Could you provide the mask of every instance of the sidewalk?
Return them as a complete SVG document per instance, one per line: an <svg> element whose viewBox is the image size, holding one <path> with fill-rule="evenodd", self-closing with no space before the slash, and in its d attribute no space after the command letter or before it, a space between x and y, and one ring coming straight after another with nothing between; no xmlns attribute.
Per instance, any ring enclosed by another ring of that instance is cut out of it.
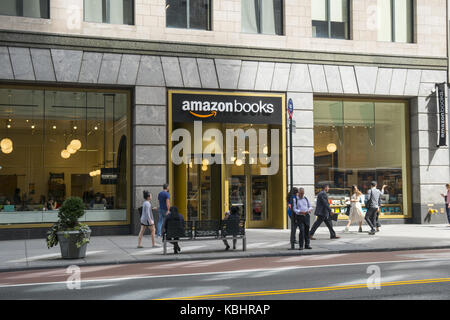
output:
<svg viewBox="0 0 450 320"><path fill-rule="evenodd" d="M88 249L86 258L77 260L65 260L61 259L59 246L47 250L45 239L0 241L0 271L9 271L24 270L34 268L51 268L66 267L70 265L92 265L166 261L173 261L234 258L272 256L288 256L322 254L334 254L356 252L430 249L439 248L450 248L450 227L446 225L386 225L374 236L369 236L367 232L357 233L357 226L352 226L349 233L342 234L344 227L335 227L336 232L342 239L330 240L327 228L319 228L315 235L317 240L311 242L312 250L289 250L290 230L252 229L247 229L247 251L242 251L242 241L238 239L237 250L224 251L224 245L221 240L180 242L182 250L177 256L173 254L172 245L168 245L168 254L164 256L161 241L157 240L158 248L151 248L151 241L148 235L143 238L144 249L137 249L137 236L106 236L92 237Z"/></svg>

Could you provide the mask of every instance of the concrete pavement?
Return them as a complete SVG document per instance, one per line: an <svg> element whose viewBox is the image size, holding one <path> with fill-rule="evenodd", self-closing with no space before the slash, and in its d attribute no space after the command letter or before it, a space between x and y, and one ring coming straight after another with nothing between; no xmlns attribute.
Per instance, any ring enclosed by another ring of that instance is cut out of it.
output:
<svg viewBox="0 0 450 320"><path fill-rule="evenodd" d="M289 250L290 230L258 229L247 229L247 251L242 251L242 241L238 239L237 250L224 251L224 244L220 240L180 242L182 253L174 256L171 244L167 255L163 255L161 240L157 239L158 248L152 248L150 239L148 235L143 238L144 249L137 249L137 236L106 236L92 237L88 249L87 255L84 259L72 260L65 260L61 259L59 246L47 250L45 239L0 241L0 271L11 271L41 268L51 268L66 267L72 265L95 265L148 262L238 258L247 257L286 256L324 254L334 254L356 252L364 252L431 249L436 248L450 248L450 227L446 225L384 225L380 232L373 236L368 235L367 231L358 234L356 226L352 226L349 233L343 233L343 227L335 227L336 232L342 239L330 240L327 228L319 228L315 235L317 240L310 242L314 250L294 251Z"/></svg>

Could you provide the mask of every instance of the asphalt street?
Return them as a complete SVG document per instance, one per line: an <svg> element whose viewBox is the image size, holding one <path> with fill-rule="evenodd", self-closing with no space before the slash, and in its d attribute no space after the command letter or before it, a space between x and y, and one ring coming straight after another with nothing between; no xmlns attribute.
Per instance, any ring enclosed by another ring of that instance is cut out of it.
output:
<svg viewBox="0 0 450 320"><path fill-rule="evenodd" d="M434 250L337 254L313 256L250 258L172 262L144 263L125 265L92 266L13 272L0 272L0 299L118 299L131 300L174 299L199 300L249 300L366 299L423 299L427 300L450 299L450 249Z"/></svg>

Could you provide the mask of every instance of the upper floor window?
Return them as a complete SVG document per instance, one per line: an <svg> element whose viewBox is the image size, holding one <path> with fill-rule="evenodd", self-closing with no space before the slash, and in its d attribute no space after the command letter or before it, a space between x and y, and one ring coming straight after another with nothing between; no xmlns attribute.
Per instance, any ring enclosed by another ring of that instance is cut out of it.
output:
<svg viewBox="0 0 450 320"><path fill-rule="evenodd" d="M192 29L211 30L211 0L166 0L166 25L167 27Z"/></svg>
<svg viewBox="0 0 450 320"><path fill-rule="evenodd" d="M283 35L283 0L242 0L242 32L278 35Z"/></svg>
<svg viewBox="0 0 450 320"><path fill-rule="evenodd" d="M40 18L49 19L49 0L0 0L0 15L20 16L25 17Z"/></svg>
<svg viewBox="0 0 450 320"><path fill-rule="evenodd" d="M89 22L119 24L134 25L134 0L84 0L84 21Z"/></svg>
<svg viewBox="0 0 450 320"><path fill-rule="evenodd" d="M414 11L413 4L413 0L378 0L377 9L378 31L378 41L387 41L396 42L413 43L413 22L414 20L413 15Z"/></svg>
<svg viewBox="0 0 450 320"><path fill-rule="evenodd" d="M312 0L312 33L313 37L323 38L346 39L350 39L349 24L349 0Z"/></svg>

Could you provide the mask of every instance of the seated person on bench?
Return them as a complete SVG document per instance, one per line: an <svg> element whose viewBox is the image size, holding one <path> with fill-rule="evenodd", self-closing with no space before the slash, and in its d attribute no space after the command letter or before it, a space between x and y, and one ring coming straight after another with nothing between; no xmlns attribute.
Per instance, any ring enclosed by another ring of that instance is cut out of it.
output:
<svg viewBox="0 0 450 320"><path fill-rule="evenodd" d="M164 231L167 238L167 233L169 222L172 226L175 225L179 226L179 227L181 231L181 228L184 234L184 218L178 211L177 207L173 206L171 206L169 211L170 211L168 216L166 216L164 223ZM174 246L174 253L177 254L181 251L181 249L178 244L178 242L174 241L175 242L171 242ZM174 238L169 239L171 240L177 240L180 238L176 237Z"/></svg>

